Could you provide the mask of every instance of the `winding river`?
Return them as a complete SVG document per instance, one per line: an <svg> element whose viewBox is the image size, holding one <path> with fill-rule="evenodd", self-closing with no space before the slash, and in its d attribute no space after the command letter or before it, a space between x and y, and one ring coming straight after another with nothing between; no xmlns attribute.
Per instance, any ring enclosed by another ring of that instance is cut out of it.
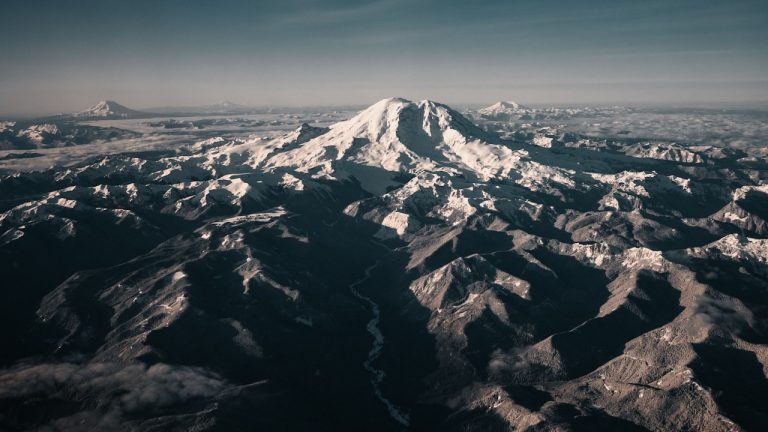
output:
<svg viewBox="0 0 768 432"><path fill-rule="evenodd" d="M373 342L368 354L367 360L363 364L364 368L372 375L370 381L376 396L386 407L391 417L406 428L409 424L409 416L404 411L393 402L384 396L381 387L385 375L384 371L373 366L374 361L380 356L384 343L384 337L379 327L381 314L379 306L370 298L360 293L358 287L367 280L368 280L373 269L379 265L379 261L365 269L365 275L360 279L350 285L350 290L353 295L369 305L373 316L367 325L367 330L373 337Z"/></svg>

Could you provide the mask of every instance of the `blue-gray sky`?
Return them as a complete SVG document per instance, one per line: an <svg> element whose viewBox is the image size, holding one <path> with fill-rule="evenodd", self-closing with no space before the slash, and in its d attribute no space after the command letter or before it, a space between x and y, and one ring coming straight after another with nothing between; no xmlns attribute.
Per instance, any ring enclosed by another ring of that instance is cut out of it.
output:
<svg viewBox="0 0 768 432"><path fill-rule="evenodd" d="M309 105L366 104L387 96L437 100L449 103L482 103L510 99L523 103L737 104L768 101L768 0L500 0L482 1L460 0L229 0L74 0L70 1L4 0L0 17L0 114L56 112L81 109L101 99L113 99L132 107L207 104L223 99L254 105Z"/></svg>

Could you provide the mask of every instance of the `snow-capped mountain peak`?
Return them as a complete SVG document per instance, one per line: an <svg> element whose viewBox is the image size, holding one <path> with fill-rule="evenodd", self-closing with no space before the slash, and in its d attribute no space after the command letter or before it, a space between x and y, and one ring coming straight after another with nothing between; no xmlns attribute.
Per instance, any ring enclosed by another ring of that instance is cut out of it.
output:
<svg viewBox="0 0 768 432"><path fill-rule="evenodd" d="M141 113L126 107L114 101L108 100L103 100L83 111L81 111L75 114L76 117L89 117L108 118L131 117L142 114Z"/></svg>
<svg viewBox="0 0 768 432"><path fill-rule="evenodd" d="M240 104L238 104L226 99L224 99L213 105L211 106L214 107L224 109L238 109L245 108L245 106Z"/></svg>
<svg viewBox="0 0 768 432"><path fill-rule="evenodd" d="M441 135L451 130L466 139L487 138L487 134L462 115L445 105L428 100L423 100L416 103L400 98L387 98L374 104L349 120L338 123L331 127L332 131L348 136L367 139L372 142L379 141L386 138L403 143L411 144L423 140L424 135L435 140L440 139Z"/></svg>
<svg viewBox="0 0 768 432"><path fill-rule="evenodd" d="M391 178L393 173L414 173L436 170L465 173L473 177L486 177L505 170L497 162L515 160L511 156L512 150L498 144L496 138L482 130L459 113L445 105L427 100L416 103L400 98L388 98L380 101L365 109L351 119L334 124L327 133L322 134L291 150L278 153L265 161L265 168L290 167L322 177L344 178L349 175L369 179L378 177L370 172L371 167L390 173L384 176ZM377 189L384 184L377 181L375 186L369 185Z"/></svg>
<svg viewBox="0 0 768 432"><path fill-rule="evenodd" d="M489 118L494 118L502 116L508 116L516 113L523 108L517 103L513 101L499 101L494 104L477 111L481 116Z"/></svg>

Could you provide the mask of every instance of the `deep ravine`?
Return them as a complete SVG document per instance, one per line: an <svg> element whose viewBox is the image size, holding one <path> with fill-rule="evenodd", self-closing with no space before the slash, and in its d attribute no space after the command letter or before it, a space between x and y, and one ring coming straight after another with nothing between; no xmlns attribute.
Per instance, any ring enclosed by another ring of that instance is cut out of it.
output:
<svg viewBox="0 0 768 432"><path fill-rule="evenodd" d="M384 337L379 327L380 321L380 310L378 305L370 298L360 293L358 287L370 278L371 272L381 263L378 261L365 269L365 273L363 277L350 285L350 290L353 295L367 304L371 308L372 317L367 326L367 330L373 337L373 342L368 354L367 360L363 364L364 368L372 375L370 381L376 396L386 407L391 417L400 424L406 427L409 425L409 416L391 400L385 397L381 389L381 385L386 374L383 370L376 368L373 364L380 355L384 344Z"/></svg>

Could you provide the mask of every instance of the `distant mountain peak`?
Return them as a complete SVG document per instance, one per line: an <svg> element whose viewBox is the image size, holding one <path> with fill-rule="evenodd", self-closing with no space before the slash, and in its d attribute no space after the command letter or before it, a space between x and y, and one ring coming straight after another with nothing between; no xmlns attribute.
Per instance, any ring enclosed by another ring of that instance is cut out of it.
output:
<svg viewBox="0 0 768 432"><path fill-rule="evenodd" d="M244 105L238 104L229 100L225 99L222 100L213 105L214 107L225 108L244 108Z"/></svg>
<svg viewBox="0 0 768 432"><path fill-rule="evenodd" d="M518 109L521 107L520 106L517 102L513 101L500 101L493 105L494 106L502 108L509 108Z"/></svg>
<svg viewBox="0 0 768 432"><path fill-rule="evenodd" d="M75 114L76 117L96 117L103 118L126 117L136 116L143 114L138 111L133 110L111 100L103 100L83 111L81 111Z"/></svg>
<svg viewBox="0 0 768 432"><path fill-rule="evenodd" d="M517 113L518 111L522 109L521 105L516 102L512 101L500 101L479 110L478 111L479 114L485 117L492 117L506 116Z"/></svg>

